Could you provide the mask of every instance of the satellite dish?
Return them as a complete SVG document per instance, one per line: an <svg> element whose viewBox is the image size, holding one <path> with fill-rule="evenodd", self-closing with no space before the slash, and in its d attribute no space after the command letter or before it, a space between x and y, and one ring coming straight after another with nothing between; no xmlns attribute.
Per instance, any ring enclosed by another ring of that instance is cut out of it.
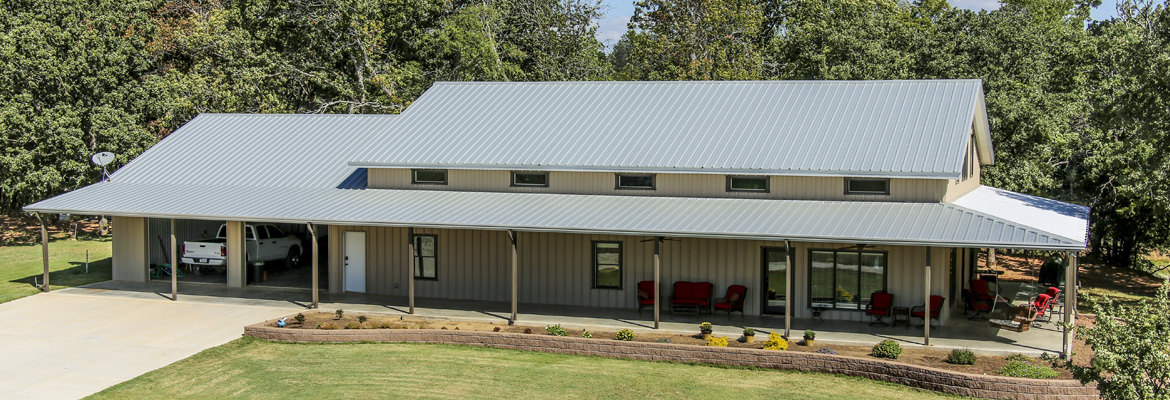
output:
<svg viewBox="0 0 1170 400"><path fill-rule="evenodd" d="M93 155L91 159L94 163L100 166L104 167L113 161L115 157L115 154L111 152L100 152Z"/></svg>

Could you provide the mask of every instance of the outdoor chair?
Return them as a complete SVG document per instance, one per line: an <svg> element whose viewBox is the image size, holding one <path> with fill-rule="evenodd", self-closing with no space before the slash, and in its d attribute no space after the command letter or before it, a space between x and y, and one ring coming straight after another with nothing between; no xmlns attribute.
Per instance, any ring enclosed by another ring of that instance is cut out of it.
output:
<svg viewBox="0 0 1170 400"><path fill-rule="evenodd" d="M1049 287L1045 294L1050 296L1048 307L1048 311L1055 311L1056 307L1061 307L1061 312L1063 312L1063 303L1059 301L1059 297L1061 290L1057 287Z"/></svg>
<svg viewBox="0 0 1170 400"><path fill-rule="evenodd" d="M640 316L643 308L654 308L655 294L655 288L654 281L640 281L637 285L638 290L637 295L639 307L638 310Z"/></svg>
<svg viewBox="0 0 1170 400"><path fill-rule="evenodd" d="M673 293L669 301L672 315L676 308L693 308L697 314L703 309L710 310L713 289L713 285L708 282L700 282L678 281L673 284Z"/></svg>
<svg viewBox="0 0 1170 400"><path fill-rule="evenodd" d="M995 295L990 293L989 283L987 280L979 279L972 279L970 282L972 292L975 296L975 300L980 301L995 301Z"/></svg>
<svg viewBox="0 0 1170 400"><path fill-rule="evenodd" d="M892 315L893 301L893 294L884 292L874 292L871 296L871 300L866 306L866 314L875 318L869 325L872 326L889 326L884 322L884 318Z"/></svg>
<svg viewBox="0 0 1170 400"><path fill-rule="evenodd" d="M940 316L945 298L945 297L934 295L930 295L930 317L934 320L940 320ZM925 306L915 306L910 309L911 318L916 318L925 319Z"/></svg>
<svg viewBox="0 0 1170 400"><path fill-rule="evenodd" d="M964 315L969 311L973 312L972 316L967 319L971 320L984 320L988 319L988 314L992 308L993 302L989 300L980 300L970 289L962 289L962 296L965 304Z"/></svg>
<svg viewBox="0 0 1170 400"><path fill-rule="evenodd" d="M1047 313L1049 306L1052 297L1047 294L1039 294L1035 300L1030 305L1031 309L1035 312L1035 319L1038 323L1040 318L1045 318L1043 322L1051 322L1051 313Z"/></svg>
<svg viewBox="0 0 1170 400"><path fill-rule="evenodd" d="M746 295L747 287L740 285L732 285L727 289L727 293L725 297L715 299L713 306L714 309L726 311L729 319L732 312L739 311L743 317L744 302Z"/></svg>

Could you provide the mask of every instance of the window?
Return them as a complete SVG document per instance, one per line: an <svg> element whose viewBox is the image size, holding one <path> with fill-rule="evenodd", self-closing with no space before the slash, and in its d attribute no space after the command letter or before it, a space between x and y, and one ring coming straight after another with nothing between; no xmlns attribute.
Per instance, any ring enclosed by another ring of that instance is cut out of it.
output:
<svg viewBox="0 0 1170 400"><path fill-rule="evenodd" d="M432 184L447 185L447 170L423 170L417 169L412 171L412 184Z"/></svg>
<svg viewBox="0 0 1170 400"><path fill-rule="evenodd" d="M275 226L271 225L267 225L267 229L269 233L271 238L277 238L284 237L285 235L280 229Z"/></svg>
<svg viewBox="0 0 1170 400"><path fill-rule="evenodd" d="M890 195L889 188L889 179L846 179L845 194L852 194L885 195Z"/></svg>
<svg viewBox="0 0 1170 400"><path fill-rule="evenodd" d="M415 235L414 239L415 253L415 264L415 279L437 279L437 236L433 235Z"/></svg>
<svg viewBox="0 0 1170 400"><path fill-rule="evenodd" d="M616 188L621 189L647 189L651 190L655 189L655 176L648 174L618 174L616 177Z"/></svg>
<svg viewBox="0 0 1170 400"><path fill-rule="evenodd" d="M269 232L268 231L264 225L258 225L260 226L255 226L257 237L261 240L270 238Z"/></svg>
<svg viewBox="0 0 1170 400"><path fill-rule="evenodd" d="M594 288L609 288L620 289L622 281L621 277L622 261L621 242L598 242L594 241L593 246Z"/></svg>
<svg viewBox="0 0 1170 400"><path fill-rule="evenodd" d="M733 176L727 176L727 192L737 191L758 192L769 192L769 181L767 177Z"/></svg>
<svg viewBox="0 0 1170 400"><path fill-rule="evenodd" d="M887 252L849 250L810 250L810 286L809 303L811 307L861 310L869 302L871 293L886 290L886 276Z"/></svg>
<svg viewBox="0 0 1170 400"><path fill-rule="evenodd" d="M548 187L548 172L512 172L511 186L518 187Z"/></svg>

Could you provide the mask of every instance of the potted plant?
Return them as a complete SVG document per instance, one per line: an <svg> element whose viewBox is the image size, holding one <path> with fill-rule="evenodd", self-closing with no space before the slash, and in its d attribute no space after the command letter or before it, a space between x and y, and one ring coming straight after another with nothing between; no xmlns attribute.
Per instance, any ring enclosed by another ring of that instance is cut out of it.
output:
<svg viewBox="0 0 1170 400"><path fill-rule="evenodd" d="M712 333L713 325L709 322L703 322L699 325L700 331L704 340L710 339Z"/></svg>
<svg viewBox="0 0 1170 400"><path fill-rule="evenodd" d="M815 339L816 333L811 330L806 330L803 337L805 346L813 346L815 343Z"/></svg>
<svg viewBox="0 0 1170 400"><path fill-rule="evenodd" d="M748 327L743 330L743 334L745 341L745 343L753 343L754 341L755 332L753 328Z"/></svg>

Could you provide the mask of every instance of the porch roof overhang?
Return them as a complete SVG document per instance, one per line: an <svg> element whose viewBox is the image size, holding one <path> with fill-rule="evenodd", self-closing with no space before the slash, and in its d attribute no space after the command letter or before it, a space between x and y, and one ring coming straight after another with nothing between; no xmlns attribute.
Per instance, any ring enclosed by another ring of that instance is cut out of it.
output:
<svg viewBox="0 0 1170 400"><path fill-rule="evenodd" d="M1084 250L1085 239L1060 235L1061 229L1035 225L1026 214L994 215L953 204L941 203L866 202L629 196L401 190L349 190L343 189L151 184L104 181L24 207L29 212L214 220L233 220L350 225L497 230L650 236L691 237L954 247L986 247L1046 250ZM1087 229L1087 217L1057 221L1066 232ZM1035 212L1052 212L1036 208Z"/></svg>

